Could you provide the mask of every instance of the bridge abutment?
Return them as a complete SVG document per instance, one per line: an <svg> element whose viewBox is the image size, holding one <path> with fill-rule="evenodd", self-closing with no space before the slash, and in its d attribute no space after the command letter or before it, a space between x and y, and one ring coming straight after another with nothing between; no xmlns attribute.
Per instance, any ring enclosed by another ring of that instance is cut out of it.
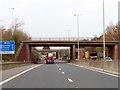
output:
<svg viewBox="0 0 120 90"><path fill-rule="evenodd" d="M120 60L120 42L118 45L118 60Z"/></svg>
<svg viewBox="0 0 120 90"><path fill-rule="evenodd" d="M21 44L16 55L16 59L15 57L16 61L18 61L22 62L26 61L26 50L27 52L26 48L26 44Z"/></svg>
<svg viewBox="0 0 120 90"><path fill-rule="evenodd" d="M16 59L15 57L16 61L25 62L30 62L31 60L31 47L27 44L23 44L23 42L20 46L16 55Z"/></svg>

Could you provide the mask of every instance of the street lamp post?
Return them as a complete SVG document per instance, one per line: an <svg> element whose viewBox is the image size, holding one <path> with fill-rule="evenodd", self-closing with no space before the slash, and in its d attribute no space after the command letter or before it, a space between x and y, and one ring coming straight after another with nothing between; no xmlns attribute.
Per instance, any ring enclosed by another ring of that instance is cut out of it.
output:
<svg viewBox="0 0 120 90"><path fill-rule="evenodd" d="M82 14L75 14L73 15L77 17L77 29L78 41L78 61L79 59L79 53L80 55L79 48L80 48L79 43L79 16Z"/></svg>
<svg viewBox="0 0 120 90"><path fill-rule="evenodd" d="M12 37L13 37L14 25L14 8L12 8Z"/></svg>
<svg viewBox="0 0 120 90"><path fill-rule="evenodd" d="M104 0L103 1L103 59L104 61L106 56L105 55L105 15L104 4Z"/></svg>
<svg viewBox="0 0 120 90"><path fill-rule="evenodd" d="M14 30L14 8L12 8L12 28L11 26L12 32L12 40L14 40L13 34ZM12 55L12 60L14 60L14 55Z"/></svg>
<svg viewBox="0 0 120 90"><path fill-rule="evenodd" d="M70 40L70 30L66 30L68 31L68 40ZM69 56L68 56L70 59L70 47L68 51Z"/></svg>

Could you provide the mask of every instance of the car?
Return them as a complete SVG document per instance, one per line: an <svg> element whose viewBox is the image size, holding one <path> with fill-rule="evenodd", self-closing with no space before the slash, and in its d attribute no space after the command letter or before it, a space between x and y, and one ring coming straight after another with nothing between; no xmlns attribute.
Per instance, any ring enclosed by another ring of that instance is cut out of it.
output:
<svg viewBox="0 0 120 90"><path fill-rule="evenodd" d="M60 60L62 60L62 57L57 58Z"/></svg>
<svg viewBox="0 0 120 90"><path fill-rule="evenodd" d="M51 56L50 58L46 58L46 64L52 63L53 64L54 64L54 60Z"/></svg>
<svg viewBox="0 0 120 90"><path fill-rule="evenodd" d="M105 57L105 60L108 61L112 61L112 58L108 57Z"/></svg>

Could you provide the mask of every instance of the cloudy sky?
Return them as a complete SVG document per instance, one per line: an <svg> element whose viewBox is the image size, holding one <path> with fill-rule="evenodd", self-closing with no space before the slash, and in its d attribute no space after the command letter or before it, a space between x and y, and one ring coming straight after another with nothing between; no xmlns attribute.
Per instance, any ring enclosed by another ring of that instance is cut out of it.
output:
<svg viewBox="0 0 120 90"><path fill-rule="evenodd" d="M103 30L102 27L102 4L103 0L0 0L0 24L1 24L8 28L10 27L12 20L12 8L14 8L14 19L18 17L20 21L24 21L25 24L23 25L24 31L28 33L31 36L35 38L36 37L67 37L68 35L68 30L70 30L70 37L77 37L77 18L73 15L77 13L81 14L79 21L80 21L80 37L91 37L96 35L99 36L101 35ZM104 0L105 2L105 24L108 25L111 23L116 24L118 20L118 1L120 1L120 0Z"/></svg>

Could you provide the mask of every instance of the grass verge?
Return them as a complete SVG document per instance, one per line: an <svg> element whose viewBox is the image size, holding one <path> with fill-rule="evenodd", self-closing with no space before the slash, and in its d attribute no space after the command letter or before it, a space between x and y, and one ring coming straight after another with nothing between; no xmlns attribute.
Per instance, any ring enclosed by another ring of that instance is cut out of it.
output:
<svg viewBox="0 0 120 90"><path fill-rule="evenodd" d="M0 65L0 71L6 70L19 67L30 65L33 65L29 63L30 64L10 64Z"/></svg>

